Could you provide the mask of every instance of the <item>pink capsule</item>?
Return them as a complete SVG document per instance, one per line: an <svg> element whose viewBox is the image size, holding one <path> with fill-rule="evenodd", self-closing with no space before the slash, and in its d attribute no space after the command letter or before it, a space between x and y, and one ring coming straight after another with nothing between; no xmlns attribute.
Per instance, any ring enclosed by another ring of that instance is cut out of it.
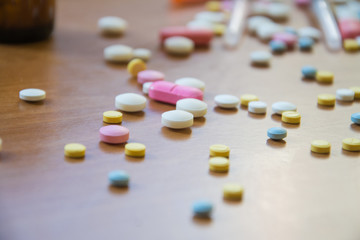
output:
<svg viewBox="0 0 360 240"><path fill-rule="evenodd" d="M343 39L354 38L355 38L360 35L360 21L355 19L340 19L339 22L339 28Z"/></svg>
<svg viewBox="0 0 360 240"><path fill-rule="evenodd" d="M171 27L166 27L160 30L160 38L162 45L164 41L167 38L175 36L181 36L186 37L194 41L196 47L197 46L208 46L213 37L213 33L211 30L207 29L194 29L183 26L175 26Z"/></svg>
<svg viewBox="0 0 360 240"><path fill-rule="evenodd" d="M272 39L275 40L284 42L288 47L292 47L296 44L297 40L297 37L293 34L285 32L280 32L282 33L278 33L274 34Z"/></svg>
<svg viewBox="0 0 360 240"><path fill-rule="evenodd" d="M163 81L165 77L163 73L155 70L145 70L138 73L137 78L138 83L143 84L146 82L152 82L159 81Z"/></svg>
<svg viewBox="0 0 360 240"><path fill-rule="evenodd" d="M149 95L149 97L155 100L167 103L173 104L175 105L178 100L186 98L193 98L201 100L203 100L203 92L200 90L196 88L173 84L175 83L164 81L158 81L151 84L148 95Z"/></svg>

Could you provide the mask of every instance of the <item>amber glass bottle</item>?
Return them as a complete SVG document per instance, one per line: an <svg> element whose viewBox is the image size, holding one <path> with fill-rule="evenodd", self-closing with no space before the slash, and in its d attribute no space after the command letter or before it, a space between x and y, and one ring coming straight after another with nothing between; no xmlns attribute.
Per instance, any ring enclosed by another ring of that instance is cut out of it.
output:
<svg viewBox="0 0 360 240"><path fill-rule="evenodd" d="M55 5L55 0L0 0L0 42L7 43L22 43L43 40L49 37L54 27Z"/></svg>

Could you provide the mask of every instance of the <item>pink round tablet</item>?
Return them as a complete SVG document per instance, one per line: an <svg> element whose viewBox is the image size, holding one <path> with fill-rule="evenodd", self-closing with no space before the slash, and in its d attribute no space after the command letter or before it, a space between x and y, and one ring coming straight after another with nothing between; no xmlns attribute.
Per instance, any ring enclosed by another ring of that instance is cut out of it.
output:
<svg viewBox="0 0 360 240"><path fill-rule="evenodd" d="M155 70L145 70L138 73L137 78L138 83L143 84L147 82L163 81L165 76L164 75L163 73Z"/></svg>
<svg viewBox="0 0 360 240"><path fill-rule="evenodd" d="M100 137L101 141L112 144L116 144L125 143L129 138L129 130L126 128L122 126L112 125L108 125L110 126L105 126L100 128L99 133L100 131Z"/></svg>
<svg viewBox="0 0 360 240"><path fill-rule="evenodd" d="M297 0L295 1L298 6L307 6L311 4L311 0Z"/></svg>
<svg viewBox="0 0 360 240"><path fill-rule="evenodd" d="M285 32L280 32L282 33L277 33L273 35L273 40L281 41L285 43L288 47L292 47L296 44L297 40L297 37L293 34Z"/></svg>

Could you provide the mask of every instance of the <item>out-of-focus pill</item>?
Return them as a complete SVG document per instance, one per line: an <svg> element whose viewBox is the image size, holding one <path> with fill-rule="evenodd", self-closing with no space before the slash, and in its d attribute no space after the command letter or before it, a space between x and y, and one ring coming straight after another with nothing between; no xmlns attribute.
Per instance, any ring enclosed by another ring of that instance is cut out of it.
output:
<svg viewBox="0 0 360 240"><path fill-rule="evenodd" d="M175 55L187 55L194 51L194 43L191 39L184 37L180 36L176 36L174 37L170 37L164 40L164 46L167 53Z"/></svg>
<svg viewBox="0 0 360 240"><path fill-rule="evenodd" d="M316 78L317 82L322 83L332 83L334 79L334 74L332 72L326 71L317 71L316 76Z"/></svg>
<svg viewBox="0 0 360 240"><path fill-rule="evenodd" d="M360 36L358 36L357 38L356 36L356 41L357 41L359 48L360 46Z"/></svg>
<svg viewBox="0 0 360 240"><path fill-rule="evenodd" d="M302 37L298 39L298 43L300 50L305 50L303 51L311 50L314 44L314 40L312 38L308 37Z"/></svg>
<svg viewBox="0 0 360 240"><path fill-rule="evenodd" d="M128 187L129 182L130 178L129 174L124 171L118 170L114 171L111 171L108 175L108 177L110 184L116 187Z"/></svg>
<svg viewBox="0 0 360 240"><path fill-rule="evenodd" d="M219 23L215 23L212 28L213 32L216 36L221 36L225 33L226 29L226 25L224 24Z"/></svg>
<svg viewBox="0 0 360 240"><path fill-rule="evenodd" d="M336 102L336 96L332 94L319 94L318 97L318 103L319 105L330 106L334 106Z"/></svg>
<svg viewBox="0 0 360 240"><path fill-rule="evenodd" d="M356 40L354 39L345 39L343 43L344 49L349 52L353 52L359 50L359 46Z"/></svg>
<svg viewBox="0 0 360 240"><path fill-rule="evenodd" d="M46 93L44 90L32 88L27 88L29 89L24 89L19 92L19 98L23 100L28 101L34 102L44 100L46 97Z"/></svg>
<svg viewBox="0 0 360 240"><path fill-rule="evenodd" d="M301 116L298 112L292 111L286 111L282 113L282 119L281 117L282 122L293 124L299 124L301 120Z"/></svg>
<svg viewBox="0 0 360 240"><path fill-rule="evenodd" d="M176 104L176 110L181 110L186 111L192 114L193 114L194 118L201 117L203 117L207 112L207 104L204 102L200 100L192 98L185 98L187 99L182 99L177 101Z"/></svg>
<svg viewBox="0 0 360 240"><path fill-rule="evenodd" d="M213 31L213 28L214 24L210 22L202 20L193 20L189 22L185 25L189 28L196 29L207 29Z"/></svg>
<svg viewBox="0 0 360 240"><path fill-rule="evenodd" d="M340 19L339 22L339 29L343 39L350 39L355 38L360 35L360 21L356 19Z"/></svg>
<svg viewBox="0 0 360 240"><path fill-rule="evenodd" d="M208 201L203 201L203 200L201 201L196 201L193 205L192 207L193 211L195 217L204 218L210 218L213 209L213 205L212 203Z"/></svg>
<svg viewBox="0 0 360 240"><path fill-rule="evenodd" d="M270 139L275 140L281 140L286 137L287 137L287 130L283 128L279 127L274 127L269 129L268 128L267 134Z"/></svg>
<svg viewBox="0 0 360 240"><path fill-rule="evenodd" d="M316 77L317 69L315 67L311 66L303 66L301 70L303 77L308 78L314 78Z"/></svg>
<svg viewBox="0 0 360 240"><path fill-rule="evenodd" d="M317 29L313 27L304 27L298 30L299 37L308 37L313 39L314 40L319 40L321 36L321 32Z"/></svg>
<svg viewBox="0 0 360 240"><path fill-rule="evenodd" d="M293 34L284 32L280 32L273 35L272 39L275 40L283 42L288 46L286 47L293 48L297 41L297 36Z"/></svg>
<svg viewBox="0 0 360 240"><path fill-rule="evenodd" d="M207 3L206 1L205 8L206 10L211 11L221 11L222 5L221 7L221 2L219 1L208 1Z"/></svg>
<svg viewBox="0 0 360 240"><path fill-rule="evenodd" d="M193 118L194 118L192 114L188 112L181 110L170 110L172 111L163 112L161 121L163 126L174 129L181 129L191 127L193 124Z"/></svg>
<svg viewBox="0 0 360 240"><path fill-rule="evenodd" d="M219 12L203 11L205 12L200 12L195 15L195 19L206 21L213 23L222 23L226 21L226 17L224 13L223 12Z"/></svg>
<svg viewBox="0 0 360 240"><path fill-rule="evenodd" d="M173 104L175 105L178 100L186 98L193 98L201 100L203 100L203 92L200 90L196 88L186 86L182 86L175 84L171 82L163 81L158 81L151 84L149 91L149 97L155 100L167 103Z"/></svg>
<svg viewBox="0 0 360 240"><path fill-rule="evenodd" d="M356 124L360 125L360 112L356 112L358 113L353 113L351 116L351 121Z"/></svg>
<svg viewBox="0 0 360 240"><path fill-rule="evenodd" d="M251 53L250 57L252 64L257 65L269 65L270 63L271 57L272 59L272 54L266 51L255 51Z"/></svg>
<svg viewBox="0 0 360 240"><path fill-rule="evenodd" d="M228 146L221 144L215 144L210 146L210 156L213 157L229 157L230 152L230 148Z"/></svg>
<svg viewBox="0 0 360 240"><path fill-rule="evenodd" d="M116 96L115 101L115 107L123 111L130 112L135 112L142 111L146 106L146 102L147 102L146 98L141 95L133 93L123 93L125 94L120 94Z"/></svg>
<svg viewBox="0 0 360 240"><path fill-rule="evenodd" d="M154 70L145 70L138 73L137 78L138 83L143 84L147 82L163 81L165 77L165 75L161 72Z"/></svg>
<svg viewBox="0 0 360 240"><path fill-rule="evenodd" d="M142 86L142 90L144 94L148 94L150 87L153 82L145 82Z"/></svg>
<svg viewBox="0 0 360 240"><path fill-rule="evenodd" d="M224 157L211 157L209 161L209 170L215 172L228 172L230 163L228 159Z"/></svg>
<svg viewBox="0 0 360 240"><path fill-rule="evenodd" d="M66 144L64 148L64 152L65 156L72 158L81 158L85 156L86 147L82 144L76 143L68 143L70 144Z"/></svg>
<svg viewBox="0 0 360 240"><path fill-rule="evenodd" d="M287 50L287 46L284 42L276 40L271 40L273 41L270 41L269 45L272 51L273 52L277 53L281 53Z"/></svg>
<svg viewBox="0 0 360 240"><path fill-rule="evenodd" d="M336 92L336 99L342 101L352 101L354 100L355 92L350 89L338 89Z"/></svg>
<svg viewBox="0 0 360 240"><path fill-rule="evenodd" d="M146 70L146 65L144 61L140 59L136 58L135 58L128 63L127 68L128 71L131 76L136 77L139 72Z"/></svg>
<svg viewBox="0 0 360 240"><path fill-rule="evenodd" d="M234 183L228 183L223 186L223 195L224 199L234 201L238 201L242 199L243 192L244 190L242 186L238 184Z"/></svg>
<svg viewBox="0 0 360 240"><path fill-rule="evenodd" d="M271 19L268 18L263 16L253 16L249 18L247 22L247 27L250 33L252 33L256 32L259 27L264 23L268 22L272 22Z"/></svg>
<svg viewBox="0 0 360 240"><path fill-rule="evenodd" d="M107 17L103 17L98 20L98 28L105 34L119 35L125 32L126 29L128 24L127 25L127 21L119 17L113 16L105 16Z"/></svg>
<svg viewBox="0 0 360 240"><path fill-rule="evenodd" d="M267 10L267 15L268 15L272 18L278 20L283 20L287 18L288 18L290 10L288 6L286 4L282 3L270 3Z"/></svg>
<svg viewBox="0 0 360 240"><path fill-rule="evenodd" d="M237 97L232 95L226 94L219 94L221 95L216 95L214 99L216 105L222 108L235 108L239 105L240 101L241 100Z"/></svg>
<svg viewBox="0 0 360 240"><path fill-rule="evenodd" d="M246 106L248 106L249 103L253 101L258 101L259 99L256 95L250 94L246 94L242 95L240 99L241 105Z"/></svg>
<svg viewBox="0 0 360 240"><path fill-rule="evenodd" d="M311 151L317 153L325 154L330 153L331 145L328 141L322 140L315 140L311 142Z"/></svg>
<svg viewBox="0 0 360 240"><path fill-rule="evenodd" d="M121 123L122 121L122 113L117 111L107 111L103 113L103 122L108 123Z"/></svg>
<svg viewBox="0 0 360 240"><path fill-rule="evenodd" d="M354 91L355 95L354 96L355 99L360 99L360 87L350 87L349 89L353 91Z"/></svg>
<svg viewBox="0 0 360 240"><path fill-rule="evenodd" d="M129 143L125 145L125 155L133 157L143 157L145 156L146 146L144 144L138 143Z"/></svg>
<svg viewBox="0 0 360 240"><path fill-rule="evenodd" d="M284 29L284 32L292 34L296 36L298 35L297 32L297 31L294 27L288 26L287 25Z"/></svg>
<svg viewBox="0 0 360 240"><path fill-rule="evenodd" d="M288 111L296 111L297 109L296 105L293 104L293 103L281 101L280 102L276 102L273 104L272 105L272 111L277 114L281 115L283 112Z"/></svg>
<svg viewBox="0 0 360 240"><path fill-rule="evenodd" d="M138 58L143 60L144 61L149 61L149 60L151 57L151 51L149 49L143 48L136 48L138 49L134 49L133 52L134 58Z"/></svg>
<svg viewBox="0 0 360 240"><path fill-rule="evenodd" d="M249 103L248 107L248 111L255 114L265 114L267 110L267 104L265 102L259 101L253 101Z"/></svg>
<svg viewBox="0 0 360 240"><path fill-rule="evenodd" d="M251 13L254 15L266 15L268 11L269 3L270 2L262 1L256 1L252 3L251 8Z"/></svg>
<svg viewBox="0 0 360 240"><path fill-rule="evenodd" d="M110 46L109 46L104 49L104 56L105 60L112 62L127 62L133 59L133 50L131 47L124 45L112 45Z"/></svg>
<svg viewBox="0 0 360 240"><path fill-rule="evenodd" d="M178 79L175 82L175 84L185 86L187 86L199 89L202 91L204 91L205 87L205 83L202 81L196 78L186 77Z"/></svg>
<svg viewBox="0 0 360 240"><path fill-rule="evenodd" d="M307 6L311 4L311 0L297 0L295 1L298 6Z"/></svg>
<svg viewBox="0 0 360 240"><path fill-rule="evenodd" d="M180 26L177 26L173 27L168 27L161 29L160 34L160 38L162 43L164 43L165 39L170 38L168 37L180 36L185 37L190 39L194 42L195 46L208 46L213 37L213 31L208 29L193 29L188 27Z"/></svg>
<svg viewBox="0 0 360 240"><path fill-rule="evenodd" d="M264 41L270 40L273 36L275 34L283 31L283 27L275 23L271 22L266 22L259 25L256 30L256 33L259 38Z"/></svg>
<svg viewBox="0 0 360 240"><path fill-rule="evenodd" d="M129 138L129 131L126 127L115 125L111 125L107 126L101 127L99 131L100 135L100 140L107 143L114 144L118 144L125 143Z"/></svg>
<svg viewBox="0 0 360 240"><path fill-rule="evenodd" d="M342 141L342 147L344 150L351 151L360 151L360 139L354 138L347 138Z"/></svg>

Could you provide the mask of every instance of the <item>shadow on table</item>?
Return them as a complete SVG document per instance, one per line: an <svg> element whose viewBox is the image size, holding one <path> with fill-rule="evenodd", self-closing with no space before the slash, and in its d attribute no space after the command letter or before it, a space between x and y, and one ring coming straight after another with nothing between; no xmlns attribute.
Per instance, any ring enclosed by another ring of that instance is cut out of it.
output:
<svg viewBox="0 0 360 240"><path fill-rule="evenodd" d="M129 192L129 187L117 187L110 185L109 184L108 189L110 193L119 195L121 194L125 194Z"/></svg>
<svg viewBox="0 0 360 240"><path fill-rule="evenodd" d="M209 217L201 217L193 216L193 218L192 219L195 224L203 226L208 226L212 223L212 219Z"/></svg>
<svg viewBox="0 0 360 240"><path fill-rule="evenodd" d="M125 146L126 143L118 144L110 144L100 141L98 145L101 151L105 152L106 153L120 153L124 152Z"/></svg>
<svg viewBox="0 0 360 240"><path fill-rule="evenodd" d="M279 140L267 139L266 144L271 147L274 148L282 148L286 146L286 141L284 140Z"/></svg>
<svg viewBox="0 0 360 240"><path fill-rule="evenodd" d="M161 128L161 132L163 136L171 140L176 140L174 141L182 140L186 140L190 138L192 133L192 131L190 128L180 129L171 129L165 126Z"/></svg>
<svg viewBox="0 0 360 240"><path fill-rule="evenodd" d="M225 115L236 114L238 112L238 108L230 108L232 109L228 108L230 109L222 108L217 106L217 107L212 108L214 109L214 112L221 114L227 114Z"/></svg>
<svg viewBox="0 0 360 240"><path fill-rule="evenodd" d="M356 151L349 151L342 149L342 154L349 157L358 157L360 156L360 152Z"/></svg>
<svg viewBox="0 0 360 240"><path fill-rule="evenodd" d="M254 119L264 119L266 116L266 114L257 114L249 112L248 111L248 116Z"/></svg>
<svg viewBox="0 0 360 240"><path fill-rule="evenodd" d="M206 118L204 117L196 117L198 118L194 118L193 128L194 127L202 127L206 122Z"/></svg>
<svg viewBox="0 0 360 240"><path fill-rule="evenodd" d="M311 156L315 158L322 159L329 159L330 155L330 153L317 153L310 151Z"/></svg>
<svg viewBox="0 0 360 240"><path fill-rule="evenodd" d="M360 125L358 125L354 123L353 122L350 126L351 129L356 132L360 132Z"/></svg>

